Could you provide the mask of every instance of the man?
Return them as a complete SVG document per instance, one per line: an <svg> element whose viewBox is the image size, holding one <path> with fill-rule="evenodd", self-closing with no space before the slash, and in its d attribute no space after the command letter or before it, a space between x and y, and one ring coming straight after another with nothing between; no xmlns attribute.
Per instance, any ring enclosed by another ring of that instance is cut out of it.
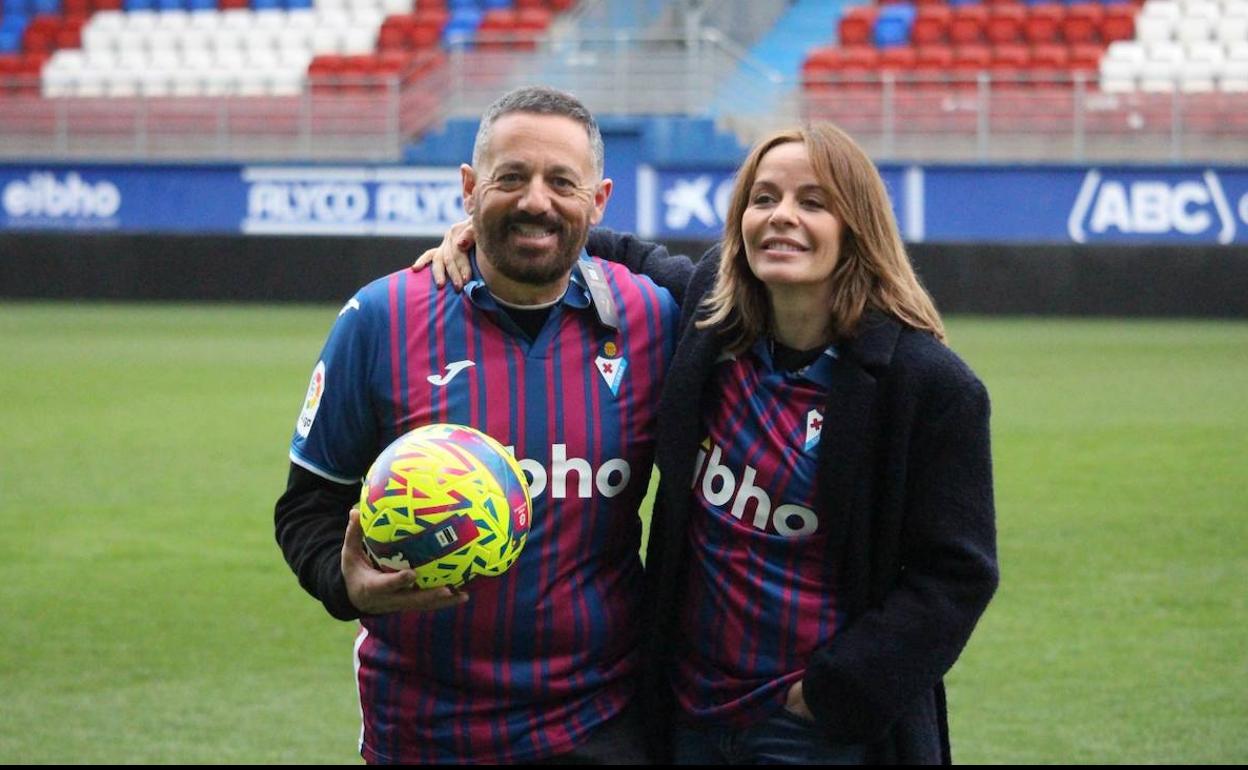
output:
<svg viewBox="0 0 1248 770"><path fill-rule="evenodd" d="M361 618L355 658L364 723L360 751L369 763L534 762L637 763L645 759L634 713L625 711L635 688L641 585L638 508L648 486L654 443L654 409L675 336L676 311L672 296L648 280L582 254L589 228L600 221L612 188L603 175L603 143L594 118L573 97L545 88L525 88L502 96L483 116L470 165L461 166L464 200L478 238L471 280L463 293L438 291L427 272L400 271L364 287L342 309L321 355L292 441L290 479L275 511L277 540L302 585L338 619ZM364 555L356 510L360 479L381 449L407 430L436 421L472 425L511 448L529 477L534 504L533 527L519 561L500 578L479 578L462 589L413 590L411 571L384 573Z"/></svg>

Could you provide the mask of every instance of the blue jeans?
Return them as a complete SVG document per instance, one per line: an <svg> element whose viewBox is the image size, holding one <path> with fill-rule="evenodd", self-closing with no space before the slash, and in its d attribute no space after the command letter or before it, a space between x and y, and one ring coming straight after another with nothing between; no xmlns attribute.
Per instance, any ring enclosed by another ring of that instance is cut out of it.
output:
<svg viewBox="0 0 1248 770"><path fill-rule="evenodd" d="M828 742L813 723L782 708L763 721L744 729L713 727L677 726L674 738L675 763L680 765L821 764L864 764L867 746L860 744L839 745Z"/></svg>

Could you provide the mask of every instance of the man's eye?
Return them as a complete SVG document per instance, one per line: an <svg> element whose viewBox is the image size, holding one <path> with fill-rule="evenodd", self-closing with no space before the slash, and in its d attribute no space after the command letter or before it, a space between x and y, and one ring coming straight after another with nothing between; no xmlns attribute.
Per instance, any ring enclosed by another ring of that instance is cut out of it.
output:
<svg viewBox="0 0 1248 770"><path fill-rule="evenodd" d="M499 174L495 179L495 183L505 186L513 186L521 184L523 182L523 178L521 174L514 172Z"/></svg>

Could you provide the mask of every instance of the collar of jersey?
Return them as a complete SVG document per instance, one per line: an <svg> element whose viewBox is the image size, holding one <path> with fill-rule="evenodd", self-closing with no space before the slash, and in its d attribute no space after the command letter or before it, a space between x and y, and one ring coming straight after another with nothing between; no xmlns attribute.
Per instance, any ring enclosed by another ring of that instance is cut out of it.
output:
<svg viewBox="0 0 1248 770"><path fill-rule="evenodd" d="M838 357L835 344L831 344L826 347L821 355L806 367L796 372L785 372L776 370L766 335L758 337L750 350L763 363L767 370L789 377L807 380L825 389L830 388L833 364Z"/></svg>
<svg viewBox="0 0 1248 770"><path fill-rule="evenodd" d="M591 259L583 249L580 256L572 269L569 283L564 295L556 304L578 309L589 308L593 303L591 294L580 271L580 261ZM464 288L465 294L473 304L482 309L493 311L499 310L498 304L486 285L479 268L474 247L469 254L472 276Z"/></svg>

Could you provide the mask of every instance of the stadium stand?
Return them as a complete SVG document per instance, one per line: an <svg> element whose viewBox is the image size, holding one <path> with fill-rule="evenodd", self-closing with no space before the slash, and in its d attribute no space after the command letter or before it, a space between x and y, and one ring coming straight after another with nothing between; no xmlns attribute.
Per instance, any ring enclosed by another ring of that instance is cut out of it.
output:
<svg viewBox="0 0 1248 770"><path fill-rule="evenodd" d="M766 128L804 118L830 118L858 132L880 157L987 158L989 144L1001 146L1001 157L1068 158L1099 152L1122 153L1122 138L1184 130L1192 136L1169 144L1192 146L1205 132L1222 140L1243 129L1248 76L1248 0L1157 0L1137 1L899 0L841 5L842 0L756 0L746 24L697 27L671 17L672 4L634 0L655 9L649 20L617 30L623 2L554 0L0 0L0 135L3 154L75 157L399 158L457 120L471 120L498 91L525 82L545 82L577 92L602 115L682 117L694 136L706 119L745 142ZM612 24L594 29L586 7L605 8ZM713 22L715 3L692 3ZM1233 155L1234 145L1220 141L1209 151ZM725 38L729 27L754 38Z"/></svg>

